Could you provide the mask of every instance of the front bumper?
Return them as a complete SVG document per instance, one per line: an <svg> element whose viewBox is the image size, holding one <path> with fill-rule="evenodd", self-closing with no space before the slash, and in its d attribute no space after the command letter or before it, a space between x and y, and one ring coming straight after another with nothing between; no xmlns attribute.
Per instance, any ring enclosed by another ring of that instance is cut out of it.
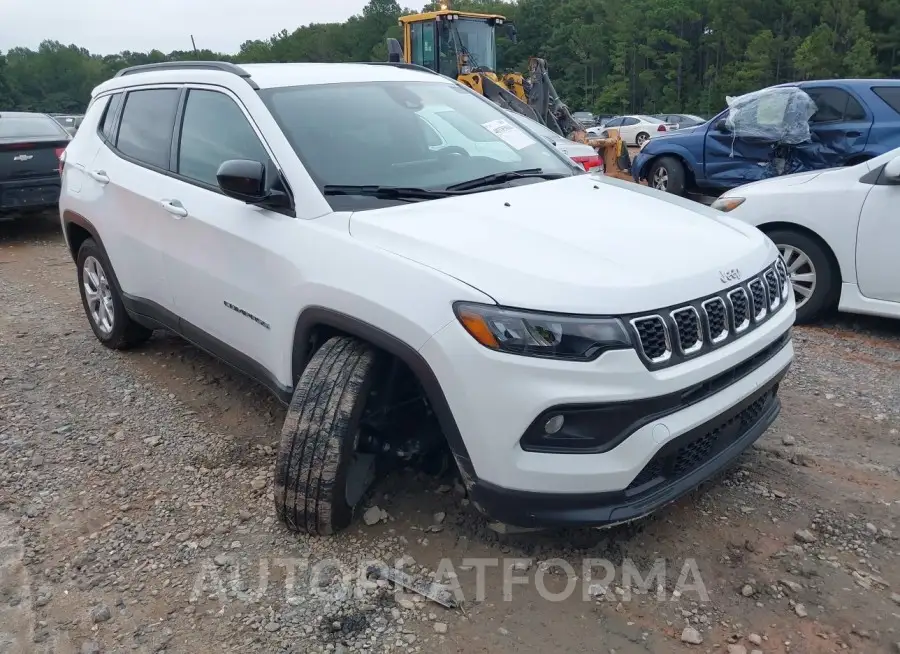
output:
<svg viewBox="0 0 900 654"><path fill-rule="evenodd" d="M576 494L538 493L506 489L484 481L476 481L470 490L471 501L480 511L497 521L523 528L547 528L612 525L641 518L678 499L726 468L746 449L762 435L778 416L781 406L777 394L779 384L787 371L785 367L778 375L752 395L726 412L670 441L658 451L626 489L612 492Z"/></svg>
<svg viewBox="0 0 900 654"><path fill-rule="evenodd" d="M658 451L672 441L728 412L781 374L794 358L789 333L795 314L793 300L746 335L703 355L665 368L650 371L634 350L609 351L593 362L579 363L519 356L493 351L478 344L457 321L450 322L419 350L441 387L456 435L448 439L469 486L480 483L514 491L544 494L578 495L618 492L628 488ZM587 452L548 452L522 446L523 437L538 417L562 407L599 407L613 407L617 414L602 428L619 433L609 448ZM631 413L635 406L646 410L646 416Z"/></svg>

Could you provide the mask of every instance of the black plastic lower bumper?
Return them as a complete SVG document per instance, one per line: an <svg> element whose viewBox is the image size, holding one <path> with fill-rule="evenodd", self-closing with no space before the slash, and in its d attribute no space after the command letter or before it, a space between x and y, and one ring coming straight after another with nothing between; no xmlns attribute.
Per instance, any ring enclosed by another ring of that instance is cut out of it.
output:
<svg viewBox="0 0 900 654"><path fill-rule="evenodd" d="M651 513L685 495L711 477L724 470L764 433L777 417L782 406L777 396L779 383L787 372L788 367L745 400L700 426L670 441L652 458L626 490L594 494L561 494L539 493L507 489L480 480L475 482L470 494L473 504L491 519L522 528L545 528L607 525L633 520Z"/></svg>

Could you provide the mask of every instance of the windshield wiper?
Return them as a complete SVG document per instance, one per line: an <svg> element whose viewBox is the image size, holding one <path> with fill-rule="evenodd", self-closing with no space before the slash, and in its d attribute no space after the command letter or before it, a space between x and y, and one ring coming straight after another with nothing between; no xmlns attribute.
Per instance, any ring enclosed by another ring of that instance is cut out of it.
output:
<svg viewBox="0 0 900 654"><path fill-rule="evenodd" d="M343 195L350 196L363 196L387 199L409 201L422 201L450 197L459 194L449 190L431 190L420 188L371 185L324 185L323 194L327 196Z"/></svg>
<svg viewBox="0 0 900 654"><path fill-rule="evenodd" d="M540 168L533 168L514 171L492 174L451 185L445 188L448 191L464 191L506 182L517 179L526 178L558 179L569 176L562 173L546 173Z"/></svg>

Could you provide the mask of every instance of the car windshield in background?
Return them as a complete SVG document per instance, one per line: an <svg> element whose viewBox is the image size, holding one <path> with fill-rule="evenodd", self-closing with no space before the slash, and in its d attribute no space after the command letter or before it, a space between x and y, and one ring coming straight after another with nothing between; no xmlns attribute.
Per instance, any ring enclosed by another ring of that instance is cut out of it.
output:
<svg viewBox="0 0 900 654"><path fill-rule="evenodd" d="M325 186L368 186L413 188L437 191L478 178L526 170L538 170L545 175L573 175L573 169L553 147L519 127L498 108L458 86L441 82L404 82L341 83L268 89L259 92L290 143L319 187L324 190ZM340 195L327 198L334 209L362 209L385 205L385 199Z"/></svg>
<svg viewBox="0 0 900 654"><path fill-rule="evenodd" d="M641 115L636 115L635 117L649 123L661 124L666 122L653 116Z"/></svg>
<svg viewBox="0 0 900 654"><path fill-rule="evenodd" d="M18 139L55 137L66 138L66 132L57 122L48 116L37 114L30 115L16 114L4 114L0 111L0 139Z"/></svg>

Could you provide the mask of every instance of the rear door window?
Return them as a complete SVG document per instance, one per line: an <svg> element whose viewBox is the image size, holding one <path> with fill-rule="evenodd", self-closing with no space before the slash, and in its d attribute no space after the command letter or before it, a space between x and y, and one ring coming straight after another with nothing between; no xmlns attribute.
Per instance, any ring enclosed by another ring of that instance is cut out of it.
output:
<svg viewBox="0 0 900 654"><path fill-rule="evenodd" d="M140 162L164 169L168 169L170 155L171 141L180 93L180 89L164 88L129 92L126 96L116 146L120 152Z"/></svg>
<svg viewBox="0 0 900 654"><path fill-rule="evenodd" d="M858 100L845 90L833 87L815 87L802 89L813 99L818 109L809 121L813 123L821 123L862 120L866 119L866 112Z"/></svg>

